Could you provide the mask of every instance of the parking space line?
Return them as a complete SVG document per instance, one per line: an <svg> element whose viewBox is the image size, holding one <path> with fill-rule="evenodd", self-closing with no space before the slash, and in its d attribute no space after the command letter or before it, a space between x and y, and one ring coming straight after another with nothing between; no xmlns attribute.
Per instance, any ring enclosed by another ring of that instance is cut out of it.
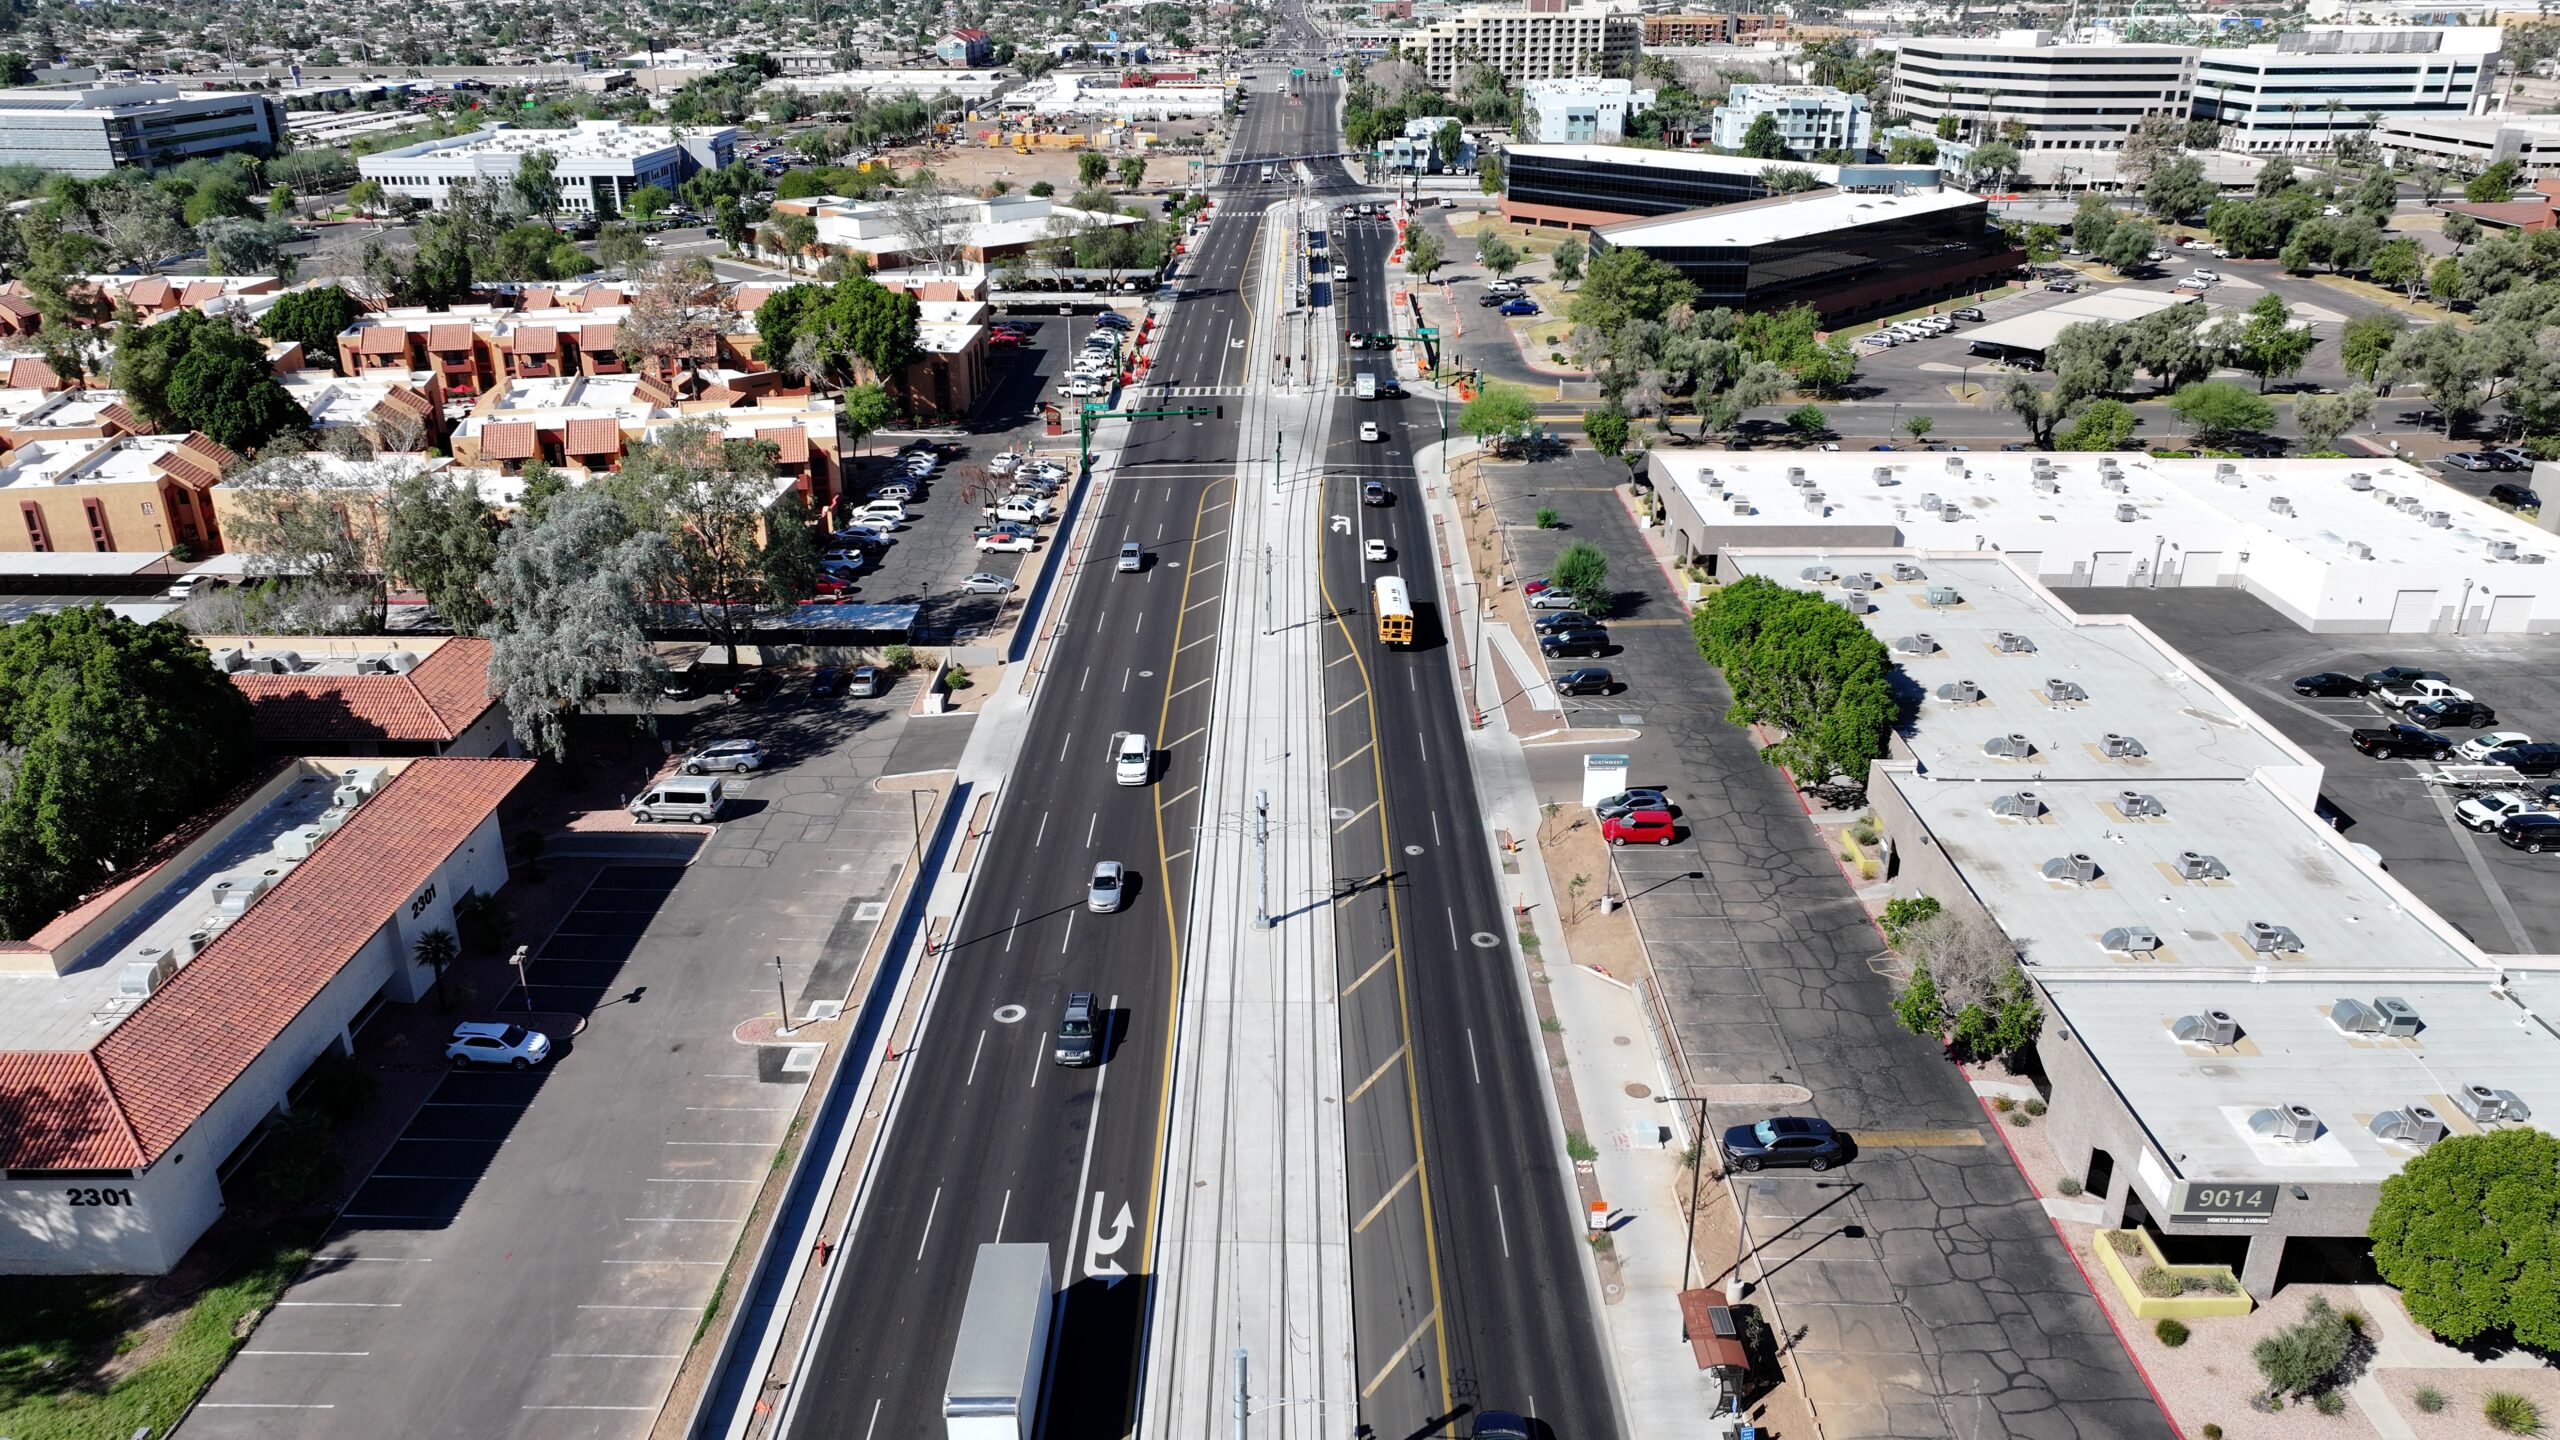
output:
<svg viewBox="0 0 2560 1440"><path fill-rule="evenodd" d="M343 1358L361 1358L369 1356L369 1351L274 1350L259 1350L245 1349L235 1353L244 1356L330 1357Z"/></svg>
<svg viewBox="0 0 2560 1440"><path fill-rule="evenodd" d="M1337 770L1366 754L1371 748L1374 742L1365 740L1360 747L1334 763L1332 768Z"/></svg>
<svg viewBox="0 0 2560 1440"><path fill-rule="evenodd" d="M289 1403L279 1402L198 1402L195 1409L237 1409L332 1410L336 1407L332 1404Z"/></svg>
<svg viewBox="0 0 2560 1440"><path fill-rule="evenodd" d="M1341 992L1341 997L1346 998L1391 961L1395 958L1395 951L1391 949L1384 954Z"/></svg>
<svg viewBox="0 0 2560 1440"><path fill-rule="evenodd" d="M276 1308L402 1308L404 1302L348 1302L280 1300L273 1303Z"/></svg>
<svg viewBox="0 0 2560 1440"><path fill-rule="evenodd" d="M1374 800L1359 811L1335 826L1335 834L1341 834L1365 818L1378 808L1378 803Z"/></svg>
<svg viewBox="0 0 2560 1440"><path fill-rule="evenodd" d="M1199 791L1199 786L1196 784L1171 797L1164 802L1168 807L1179 804Z"/></svg>

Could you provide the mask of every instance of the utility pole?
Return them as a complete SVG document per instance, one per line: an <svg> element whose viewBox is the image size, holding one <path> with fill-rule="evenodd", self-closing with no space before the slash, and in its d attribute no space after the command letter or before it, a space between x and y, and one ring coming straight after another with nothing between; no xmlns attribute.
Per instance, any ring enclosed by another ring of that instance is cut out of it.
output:
<svg viewBox="0 0 2560 1440"><path fill-rule="evenodd" d="M1249 1352L1240 1345L1231 1352L1235 1381L1235 1390L1233 1404L1234 1440L1247 1440L1249 1408L1248 1374Z"/></svg>
<svg viewBox="0 0 2560 1440"><path fill-rule="evenodd" d="M1282 489L1282 473L1284 437L1275 431L1275 449L1271 499L1275 504L1280 500Z"/></svg>
<svg viewBox="0 0 2560 1440"><path fill-rule="evenodd" d="M1262 567L1263 634L1266 638L1274 633L1272 572L1274 555L1272 546L1266 542L1261 549Z"/></svg>
<svg viewBox="0 0 2560 1440"><path fill-rule="evenodd" d="M1256 790L1256 838L1259 866L1259 895L1256 922L1257 929L1270 929L1273 923L1270 912L1268 847L1269 827L1269 807L1268 792L1267 788Z"/></svg>

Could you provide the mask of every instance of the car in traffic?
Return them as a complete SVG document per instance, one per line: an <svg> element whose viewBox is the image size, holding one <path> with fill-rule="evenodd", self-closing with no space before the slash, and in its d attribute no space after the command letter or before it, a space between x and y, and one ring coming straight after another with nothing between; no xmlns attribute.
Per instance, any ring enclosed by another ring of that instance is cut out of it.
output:
<svg viewBox="0 0 2560 1440"><path fill-rule="evenodd" d="M1093 913L1113 913L1119 909L1123 899L1125 871L1121 861L1105 860L1095 863L1089 884L1088 907Z"/></svg>
<svg viewBox="0 0 2560 1440"><path fill-rule="evenodd" d="M2513 848L2536 854L2560 848L2560 815L2538 812L2512 814L2500 822L2496 832L2503 843Z"/></svg>
<svg viewBox="0 0 2560 1440"><path fill-rule="evenodd" d="M1606 695L1614 693L1617 687L1611 672L1606 667L1583 667L1559 674L1554 678L1553 686L1558 695Z"/></svg>
<svg viewBox="0 0 2560 1440"><path fill-rule="evenodd" d="M2444 760L2453 749L2451 740L2411 724L2395 724L2387 727L2361 728L2351 731L2350 742L2360 752L2376 758L2418 758L2436 761Z"/></svg>
<svg viewBox="0 0 2560 1440"><path fill-rule="evenodd" d="M1364 442L1376 442L1383 439L1383 433L1380 426L1374 421L1362 421L1359 428L1359 439Z"/></svg>
<svg viewBox="0 0 2560 1440"><path fill-rule="evenodd" d="M1728 1128L1721 1138L1722 1153L1728 1168L1751 1172L1777 1166L1800 1166L1820 1172L1847 1159L1846 1140L1827 1122L1813 1117L1775 1117Z"/></svg>
<svg viewBox="0 0 2560 1440"><path fill-rule="evenodd" d="M2472 698L2445 698L2411 705L2403 711L2411 722L2431 729L2441 727L2480 728L2491 726L2497 722L2494 708Z"/></svg>
<svg viewBox="0 0 2560 1440"><path fill-rule="evenodd" d="M1099 1057L1099 1037L1098 1014L1095 996L1089 992L1072 992L1068 998L1058 1026L1053 1052L1053 1061L1060 1066L1079 1067L1094 1064Z"/></svg>
<svg viewBox="0 0 2560 1440"><path fill-rule="evenodd" d="M2476 737L2457 745L2452 758L2467 762L2481 762L2489 754L2502 749L2533 743L2530 736L2521 732L2509 731L2493 731Z"/></svg>
<svg viewBox="0 0 2560 1440"><path fill-rule="evenodd" d="M1675 820L1668 811L1656 809L1639 809L1603 821L1601 827L1602 838L1613 847L1621 847L1631 843L1667 846L1675 842L1677 829Z"/></svg>
<svg viewBox="0 0 2560 1440"><path fill-rule="evenodd" d="M970 575L960 582L959 590L967 594L1004 594L1015 588L1015 582L1005 577L987 572L978 572Z"/></svg>
<svg viewBox="0 0 2560 1440"><path fill-rule="evenodd" d="M2309 697L2357 697L2369 693L2371 687L2362 679L2339 672L2323 671L2296 678L2291 685L2297 695Z"/></svg>
<svg viewBox="0 0 2560 1440"><path fill-rule="evenodd" d="M1364 542L1364 560L1369 563L1388 563L1392 558L1389 544L1384 538L1372 537Z"/></svg>
<svg viewBox="0 0 2560 1440"><path fill-rule="evenodd" d="M2538 798L2517 791L2494 791L2464 799L2455 805L2455 819L2467 828L2484 833L2494 830L2506 819L2513 815L2543 812L2545 807Z"/></svg>
<svg viewBox="0 0 2560 1440"><path fill-rule="evenodd" d="M1534 1440L1528 1421L1516 1412L1483 1410L1476 1415L1472 1428L1472 1440Z"/></svg>
<svg viewBox="0 0 2560 1440"><path fill-rule="evenodd" d="M548 1035L540 1031L505 1022L462 1022L454 1026L445 1051L446 1060L458 1069L476 1065L503 1065L522 1071L549 1060L553 1049Z"/></svg>
<svg viewBox="0 0 2560 1440"><path fill-rule="evenodd" d="M1595 803L1592 807L1595 815L1604 820L1615 818L1640 810L1651 809L1668 811L1669 803L1666 792L1653 788L1637 788L1614 793Z"/></svg>
<svg viewBox="0 0 2560 1440"><path fill-rule="evenodd" d="M1112 738L1115 783L1124 786L1145 786L1152 780L1153 756L1147 737L1143 732L1116 732Z"/></svg>
<svg viewBox="0 0 2560 1440"><path fill-rule="evenodd" d="M1361 504L1373 507L1383 507L1390 503L1391 495L1384 483L1376 480L1367 480L1362 483L1361 494Z"/></svg>
<svg viewBox="0 0 2560 1440"><path fill-rule="evenodd" d="M759 742L753 739L723 740L689 752L679 766L687 775L701 775L714 771L726 771L743 774L761 769L767 758Z"/></svg>

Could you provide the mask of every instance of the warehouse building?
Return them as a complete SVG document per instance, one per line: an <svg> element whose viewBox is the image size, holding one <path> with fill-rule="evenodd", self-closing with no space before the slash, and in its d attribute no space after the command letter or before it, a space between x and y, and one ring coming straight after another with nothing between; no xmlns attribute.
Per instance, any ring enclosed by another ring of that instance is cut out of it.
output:
<svg viewBox="0 0 2560 1440"><path fill-rule="evenodd" d="M2036 1049L2049 1089L2048 1137L2107 1225L2143 1229L2171 1262L2227 1265L2252 1297L2363 1264L2366 1226L2381 1183L2437 1138L2510 1126L2560 1103L2560 1038L2526 1008L2488 955L2334 829L2317 810L2322 767L2136 620L2073 615L2012 556L1906 549L1727 549L1728 569L1839 597L1890 650L1917 710L1868 777L1894 893L1987 915L2014 946L2050 1011Z"/></svg>
<svg viewBox="0 0 2560 1440"><path fill-rule="evenodd" d="M0 163L36 166L90 179L127 167L153 169L242 150L262 157L275 153L285 132L284 112L274 100L257 93L190 91L172 83L44 86L0 90Z"/></svg>
<svg viewBox="0 0 2560 1440"><path fill-rule="evenodd" d="M1733 205L1600 225L1592 230L1592 252L1637 249L1673 267L1698 287L1700 305L1750 309L1778 309L1810 303L1832 324L1973 292L2024 259L1989 222L1985 199L1962 191L1930 189L1893 194L1827 189Z"/></svg>

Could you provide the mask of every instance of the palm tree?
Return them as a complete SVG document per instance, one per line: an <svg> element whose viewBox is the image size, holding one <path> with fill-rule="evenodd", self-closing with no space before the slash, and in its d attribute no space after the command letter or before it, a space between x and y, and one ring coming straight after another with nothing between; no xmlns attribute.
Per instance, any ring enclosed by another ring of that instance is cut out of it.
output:
<svg viewBox="0 0 2560 1440"><path fill-rule="evenodd" d="M430 969L435 977L440 1011L449 1013L452 1007L445 980L446 969L459 958L459 944L452 931L442 928L435 928L420 934L413 943L413 956L417 963Z"/></svg>

